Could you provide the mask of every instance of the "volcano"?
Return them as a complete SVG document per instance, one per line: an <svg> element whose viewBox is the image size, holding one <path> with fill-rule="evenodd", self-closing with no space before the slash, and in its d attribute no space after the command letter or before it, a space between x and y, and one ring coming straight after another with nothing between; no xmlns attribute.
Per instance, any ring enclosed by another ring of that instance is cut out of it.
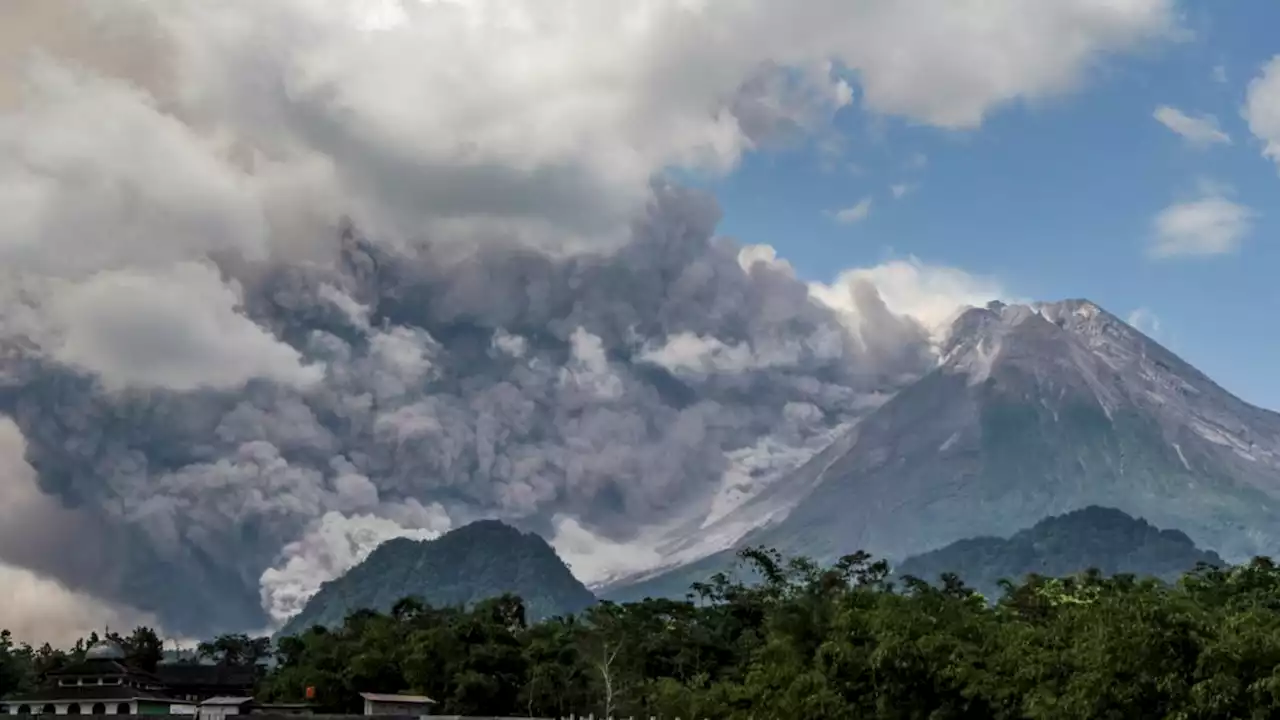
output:
<svg viewBox="0 0 1280 720"><path fill-rule="evenodd" d="M1092 506L1110 507L1184 534L1233 563L1280 549L1280 414L1248 405L1146 335L1086 299L1051 303L990 305L966 310L953 323L934 369L854 425L828 449L738 511L771 519L740 539L734 547L763 545L826 562L859 549L896 562L967 538L1011 535L1049 517ZM729 562L728 550L689 566L614 587L610 596L664 594Z"/></svg>

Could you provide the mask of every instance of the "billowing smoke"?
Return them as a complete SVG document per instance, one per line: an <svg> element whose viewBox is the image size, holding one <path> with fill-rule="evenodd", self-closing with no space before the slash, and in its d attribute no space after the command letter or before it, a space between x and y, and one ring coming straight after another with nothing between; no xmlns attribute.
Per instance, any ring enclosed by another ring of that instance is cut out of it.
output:
<svg viewBox="0 0 1280 720"><path fill-rule="evenodd" d="M82 574L90 570L86 566L75 567L73 563L105 559L93 555L94 545L92 535L79 535L75 529L86 521L81 514L62 507L38 488L34 471L23 459L25 448L21 432L11 420L0 417L0 546L6 550L0 562L0 627L11 631L17 639L29 642L50 641L66 645L104 626L131 627L138 623L155 623L156 618L120 603L111 603L71 589L41 572L46 569L50 575L62 570Z"/></svg>
<svg viewBox="0 0 1280 720"><path fill-rule="evenodd" d="M20 423L47 490L95 512L113 533L124 527L132 538L110 565L172 574L243 591L232 616L239 623L255 602L262 571L269 608L278 615L293 610L307 588L400 528L433 533L484 513L533 521L560 514L589 521L598 532L624 538L648 524L701 515L728 472L743 472L726 454L753 448L753 462L770 470L768 438L783 449L817 448L831 428L858 415L929 365L927 334L914 320L888 312L869 283L853 285L852 316L817 302L786 267L763 259L744 266L738 246L713 236L716 212L707 198L661 187L651 210L621 250L557 258L499 245L481 246L457 261L439 255L429 243L405 255L335 231L341 261L331 268L282 266L246 271L233 317L252 333L160 321L193 294L205 309L217 305L200 294L202 277L221 282L217 265L182 266L188 292L151 296L163 283L123 283L83 309L94 317L78 355L30 356L12 364L6 410ZM333 533L361 547L346 557L312 559L314 542L332 543ZM353 518L383 519L353 541ZM289 357L282 372L255 357ZM114 594L140 580L123 574L120 588L93 588ZM279 338L260 355L252 352L265 338ZM128 313L105 307L116 298Z"/></svg>
<svg viewBox="0 0 1280 720"><path fill-rule="evenodd" d="M655 528L695 527L719 516L822 446L833 433L930 367L933 326L960 303L986 299L1000 290L967 274L906 261L844 274L832 286L806 284L766 247L742 247L714 232L720 215L714 199L661 179L665 167L724 172L744 153L781 138L827 133L832 113L853 103L856 74L864 108L948 127L974 127L994 105L1069 88L1095 57L1169 30L1172 0L1066 1L1028 13L1020 0L1001 2L513 0L283 0L268 2L14 0L0 34L0 412L14 420L40 488L15 525L0 525L0 557L85 595L154 614L174 633L256 628L288 616L317 586L393 535L428 537L478 517L503 516L558 538L588 580L657 561L653 548L619 559Z"/></svg>

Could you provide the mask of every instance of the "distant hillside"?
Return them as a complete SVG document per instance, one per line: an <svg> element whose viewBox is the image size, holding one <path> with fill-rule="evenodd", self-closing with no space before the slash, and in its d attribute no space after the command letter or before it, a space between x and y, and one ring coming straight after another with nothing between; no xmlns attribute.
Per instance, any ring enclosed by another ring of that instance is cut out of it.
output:
<svg viewBox="0 0 1280 720"><path fill-rule="evenodd" d="M434 606L466 605L509 592L523 597L529 621L583 610L596 602L595 596L575 578L553 549L538 535L522 532L498 521L483 521L470 524L430 541L395 539L382 544L362 562L339 578L324 584L299 614L280 631L282 635L296 634L314 625L336 626L351 612L364 608L388 612L397 600L414 595Z"/></svg>
<svg viewBox="0 0 1280 720"><path fill-rule="evenodd" d="M962 540L937 550L909 558L894 570L897 576L912 575L933 583L943 572L953 572L992 600L1000 597L999 580L1005 578L1017 581L1032 573L1048 576L1065 576L1096 568L1106 575L1130 574L1172 581L1201 562L1222 566L1226 563L1215 553L1198 549L1186 534L1176 530L1162 530L1115 509L1092 506L1080 510L1045 519L1007 539L984 537Z"/></svg>

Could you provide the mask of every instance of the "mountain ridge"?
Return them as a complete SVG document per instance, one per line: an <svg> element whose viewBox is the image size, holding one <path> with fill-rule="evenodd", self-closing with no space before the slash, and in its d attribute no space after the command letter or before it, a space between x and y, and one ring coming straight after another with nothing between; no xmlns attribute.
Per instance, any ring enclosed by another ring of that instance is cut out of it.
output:
<svg viewBox="0 0 1280 720"><path fill-rule="evenodd" d="M1141 518L1136 518L1113 508L1088 506L1081 509L1046 518L1005 538L991 536L968 538L905 560L893 570L897 577L913 576L928 582L936 582L943 573L953 573L990 600L998 599L1001 593L999 580L1006 579L1019 584L1032 573L1047 577L1065 577L1095 569L1105 576L1128 574L1173 582L1202 563L1221 568L1225 563L1215 552L1198 549L1186 534L1174 529L1160 529Z"/></svg>
<svg viewBox="0 0 1280 720"><path fill-rule="evenodd" d="M825 562L857 549L895 561L974 536L1008 536L1045 518L1093 505L1110 507L1186 533L1198 546L1214 549L1233 562L1280 548L1280 526L1271 513L1280 503L1280 415L1245 403L1163 346L1089 300L1013 305L997 302L959 313L939 348L939 365L856 423L831 445L840 451L820 453L769 489L776 496L792 495L766 512L751 508L772 498L752 498L739 507L769 520L695 563L704 570L720 567L736 548L760 544ZM680 566L604 588L607 598L670 585Z"/></svg>

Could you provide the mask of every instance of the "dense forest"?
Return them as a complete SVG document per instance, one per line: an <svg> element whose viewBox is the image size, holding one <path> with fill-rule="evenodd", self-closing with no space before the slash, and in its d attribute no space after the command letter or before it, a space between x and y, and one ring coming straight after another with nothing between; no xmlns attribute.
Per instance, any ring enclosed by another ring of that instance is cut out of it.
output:
<svg viewBox="0 0 1280 720"><path fill-rule="evenodd" d="M326 583L281 630L282 635L292 635L316 625L337 628L350 613L363 608L388 612L402 597L416 597L435 606L470 606L477 601L508 593L521 596L528 620L537 621L558 615L576 614L597 602L596 598L573 574L545 539L498 521L482 520L457 528L435 539L423 541L400 537L380 544L366 559L340 577Z"/></svg>
<svg viewBox="0 0 1280 720"><path fill-rule="evenodd" d="M995 599L1001 595L1000 579L1021 578L1033 574L1062 578L1093 567L1106 575L1131 574L1174 582L1186 572L1203 563L1218 566L1227 564L1215 552L1198 549L1187 535L1175 529L1160 529L1145 521L1113 508L1090 506L1072 512L1046 518L1008 538L980 537L961 540L939 549L906 559L894 568L895 575L934 578L951 571L977 591Z"/></svg>
<svg viewBox="0 0 1280 720"><path fill-rule="evenodd" d="M760 582L745 585L723 574L695 586L688 599L598 604L578 616L528 623L521 599L507 595L462 608L433 608L413 599L402 600L388 613L356 611L337 629L316 628L279 640L262 674L260 698L298 701L313 686L319 710L358 711L358 691L416 691L438 699L441 714L540 716L579 714L676 718L1181 718L1262 718L1280 715L1280 568L1264 557L1239 567L1200 566L1173 583L1093 572L1061 578L1035 577L1002 586L1003 596L991 603L949 574L933 584L909 577L891 580L888 565L858 553L825 568L756 548L741 555ZM8 692L37 681L40 673L84 650L85 642L65 653L13 645L6 636L0 651L0 691ZM224 662L260 663L269 659L263 641L234 635L201 646L202 655ZM144 630L121 640L130 654L148 655L151 635Z"/></svg>

